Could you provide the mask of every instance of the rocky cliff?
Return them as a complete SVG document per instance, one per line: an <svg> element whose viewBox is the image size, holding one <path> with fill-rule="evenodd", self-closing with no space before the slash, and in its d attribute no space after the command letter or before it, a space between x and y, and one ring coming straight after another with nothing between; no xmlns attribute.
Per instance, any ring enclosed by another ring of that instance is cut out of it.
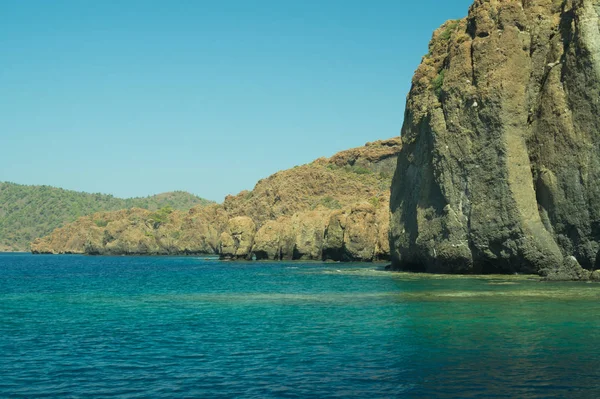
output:
<svg viewBox="0 0 600 399"><path fill-rule="evenodd" d="M330 158L321 158L309 164L282 171L258 182L253 190L227 197L223 204L192 208L189 212L166 210L152 212L141 209L96 214L82 218L32 243L31 250L35 253L142 254L217 254L226 259L291 260L314 260L369 261L389 258L389 188L400 146L400 139L390 139L367 144L361 147L341 152Z"/></svg>
<svg viewBox="0 0 600 399"><path fill-rule="evenodd" d="M448 22L434 33L429 50L415 74L407 101L405 120L402 130L403 145L392 185L390 241L394 268L449 273L533 272L558 278L573 276L586 278L591 270L600 266L600 32L599 28L600 0L476 0L465 19Z"/></svg>

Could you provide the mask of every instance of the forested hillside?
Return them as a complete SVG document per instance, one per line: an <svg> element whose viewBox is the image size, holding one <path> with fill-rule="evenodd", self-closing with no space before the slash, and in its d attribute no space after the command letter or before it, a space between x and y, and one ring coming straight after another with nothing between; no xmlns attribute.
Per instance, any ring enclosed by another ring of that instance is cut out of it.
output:
<svg viewBox="0 0 600 399"><path fill-rule="evenodd" d="M174 209L187 210L196 205L206 205L212 202L186 192L180 191L165 193L142 198L123 199L104 194L92 194L73 191L47 186L28 186L11 183L0 183L0 251L29 251L29 244L33 239L47 235L53 230L82 216L87 215L100 211L111 211L135 207L154 210L168 206Z"/></svg>

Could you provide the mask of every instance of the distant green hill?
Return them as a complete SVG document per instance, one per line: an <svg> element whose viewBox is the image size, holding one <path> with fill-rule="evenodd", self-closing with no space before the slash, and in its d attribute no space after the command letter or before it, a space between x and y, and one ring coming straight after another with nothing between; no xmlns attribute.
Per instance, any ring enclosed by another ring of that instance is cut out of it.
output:
<svg viewBox="0 0 600 399"><path fill-rule="evenodd" d="M154 210L167 206L180 210L187 210L197 205L208 205L212 202L183 191L170 192L142 198L121 199L111 195L86 193L73 191L47 186L29 186L10 183L0 183L0 251L28 251L30 242L36 238L45 236L55 229L80 217L100 211L111 211L135 207Z"/></svg>

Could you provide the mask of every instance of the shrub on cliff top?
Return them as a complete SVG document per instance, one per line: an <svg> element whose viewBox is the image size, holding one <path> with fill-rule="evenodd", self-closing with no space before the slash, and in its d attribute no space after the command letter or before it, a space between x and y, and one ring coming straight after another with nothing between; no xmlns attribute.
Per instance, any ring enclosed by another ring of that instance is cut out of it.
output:
<svg viewBox="0 0 600 399"><path fill-rule="evenodd" d="M155 229L168 222L169 220L169 216L173 211L173 210L170 206L166 206L151 214L149 218L150 223L152 224Z"/></svg>
<svg viewBox="0 0 600 399"><path fill-rule="evenodd" d="M444 41L448 41L451 37L452 34L456 29L459 24L458 20L454 21L452 21L448 23L448 24L442 33L440 33L439 38Z"/></svg>
<svg viewBox="0 0 600 399"><path fill-rule="evenodd" d="M109 222L103 219L98 219L100 220L94 220L95 225L98 227L102 228L107 226Z"/></svg>

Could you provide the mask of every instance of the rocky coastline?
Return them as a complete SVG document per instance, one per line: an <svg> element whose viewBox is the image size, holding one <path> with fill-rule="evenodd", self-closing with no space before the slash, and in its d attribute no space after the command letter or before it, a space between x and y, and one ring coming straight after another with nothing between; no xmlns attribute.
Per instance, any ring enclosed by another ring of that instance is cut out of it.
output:
<svg viewBox="0 0 600 399"><path fill-rule="evenodd" d="M597 0L529 1L475 0L466 18L446 22L433 35L428 52L413 77L400 138L372 143L275 174L258 182L254 190L227 197L222 204L159 215L137 209L89 216L35 241L31 248L34 253L138 254L217 254L223 259L369 261L391 259L391 270L454 274L538 274L549 280L600 280L600 86L600 4Z"/></svg>
<svg viewBox="0 0 600 399"><path fill-rule="evenodd" d="M30 248L34 254L140 255L217 254L223 259L366 261L389 260L389 188L396 160L401 147L399 138L371 143L336 154L330 158L320 158L311 163L280 172L258 182L253 190L225 198L223 204L192 208L189 212L166 210L152 212L142 209L133 209L114 212L103 212L84 217L53 232L48 236L34 241Z"/></svg>

